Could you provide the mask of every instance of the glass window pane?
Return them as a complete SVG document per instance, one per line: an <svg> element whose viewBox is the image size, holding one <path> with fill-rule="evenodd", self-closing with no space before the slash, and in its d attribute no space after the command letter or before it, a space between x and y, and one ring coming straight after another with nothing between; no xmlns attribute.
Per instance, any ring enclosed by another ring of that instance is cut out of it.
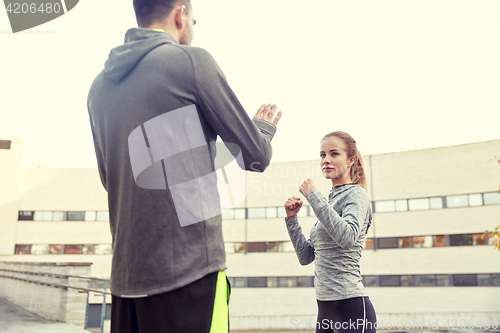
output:
<svg viewBox="0 0 500 333"><path fill-rule="evenodd" d="M52 211L45 211L43 212L42 213L42 221L52 221L52 217L53 213Z"/></svg>
<svg viewBox="0 0 500 333"><path fill-rule="evenodd" d="M265 277L248 277L248 287L267 287L267 278Z"/></svg>
<svg viewBox="0 0 500 333"><path fill-rule="evenodd" d="M266 247L267 249L266 242L249 242L248 245L248 251L251 252L266 252Z"/></svg>
<svg viewBox="0 0 500 333"><path fill-rule="evenodd" d="M279 280L279 287L297 287L297 277L279 277L278 282Z"/></svg>
<svg viewBox="0 0 500 333"><path fill-rule="evenodd" d="M313 277L311 276L305 276L303 277L298 277L297 279L298 281L297 286L300 287L313 287Z"/></svg>
<svg viewBox="0 0 500 333"><path fill-rule="evenodd" d="M478 286L490 286L490 274L478 274L477 276Z"/></svg>
<svg viewBox="0 0 500 333"><path fill-rule="evenodd" d="M439 286L449 286L449 279L448 275L443 274L440 274L436 275L436 285Z"/></svg>
<svg viewBox="0 0 500 333"><path fill-rule="evenodd" d="M398 248L399 246L399 239L396 237L391 237L389 238L377 238L377 244L378 244L377 248L381 249L394 248Z"/></svg>
<svg viewBox="0 0 500 333"><path fill-rule="evenodd" d="M363 248L367 249L371 249L375 248L373 246L373 238L366 238L365 241L365 247Z"/></svg>
<svg viewBox="0 0 500 333"><path fill-rule="evenodd" d="M94 254L94 245L83 245L82 248L82 254Z"/></svg>
<svg viewBox="0 0 500 333"><path fill-rule="evenodd" d="M84 221L85 219L85 212L84 212L70 211L72 212L67 212L67 220L70 221Z"/></svg>
<svg viewBox="0 0 500 333"><path fill-rule="evenodd" d="M375 204L375 211L376 213L389 212L394 212L395 210L395 204L394 200L391 200L387 201L376 201Z"/></svg>
<svg viewBox="0 0 500 333"><path fill-rule="evenodd" d="M245 213L245 209L244 208L234 209L235 215L235 219L245 219L246 217Z"/></svg>
<svg viewBox="0 0 500 333"><path fill-rule="evenodd" d="M482 194L469 194L469 206L482 206L483 204L482 198Z"/></svg>
<svg viewBox="0 0 500 333"><path fill-rule="evenodd" d="M381 275L380 274L379 279L380 286L399 286L401 285L401 281L400 280L401 276L399 275Z"/></svg>
<svg viewBox="0 0 500 333"><path fill-rule="evenodd" d="M415 275L415 286L435 286L436 284L434 275Z"/></svg>
<svg viewBox="0 0 500 333"><path fill-rule="evenodd" d="M455 235L451 235L449 236L450 240L450 246L468 246L473 245L473 241L472 234L457 234Z"/></svg>
<svg viewBox="0 0 500 333"><path fill-rule="evenodd" d="M53 221L64 221L64 217L65 215L63 211L56 211L54 212L53 213Z"/></svg>
<svg viewBox="0 0 500 333"><path fill-rule="evenodd" d="M278 287L278 278L276 277L268 277L267 280L267 287Z"/></svg>
<svg viewBox="0 0 500 333"><path fill-rule="evenodd" d="M412 275L402 275L401 278L401 286L412 286L413 284Z"/></svg>
<svg viewBox="0 0 500 333"><path fill-rule="evenodd" d="M82 254L82 249L83 245L65 245L64 250L64 254Z"/></svg>
<svg viewBox="0 0 500 333"><path fill-rule="evenodd" d="M112 254L112 245L110 244L96 244L94 248L95 254L99 255L103 255Z"/></svg>
<svg viewBox="0 0 500 333"><path fill-rule="evenodd" d="M245 278L243 277L234 277L232 283L231 287L241 288L245 287Z"/></svg>
<svg viewBox="0 0 500 333"><path fill-rule="evenodd" d="M31 245L16 245L15 248L15 254L31 254Z"/></svg>
<svg viewBox="0 0 500 333"><path fill-rule="evenodd" d="M467 207L468 205L468 196L466 195L457 195L453 196L447 196L446 199L446 203L448 208L463 207Z"/></svg>
<svg viewBox="0 0 500 333"><path fill-rule="evenodd" d="M35 211L34 213L34 217L33 220L36 221L42 221L42 218L43 212L39 211Z"/></svg>
<svg viewBox="0 0 500 333"><path fill-rule="evenodd" d="M452 277L454 286L477 286L477 278L476 274L453 274Z"/></svg>
<svg viewBox="0 0 500 333"><path fill-rule="evenodd" d="M295 251L293 245L291 241L282 241L284 242L280 242L278 246L279 246L278 252L293 252Z"/></svg>
<svg viewBox="0 0 500 333"><path fill-rule="evenodd" d="M443 207L443 202L442 197L432 197L434 198L430 198L430 208L433 209L442 209Z"/></svg>
<svg viewBox="0 0 500 333"><path fill-rule="evenodd" d="M420 199L409 199L409 209L412 210L429 210L430 208L430 203L429 198L424 198Z"/></svg>
<svg viewBox="0 0 500 333"><path fill-rule="evenodd" d="M278 217L282 217L280 218L286 217L286 211L284 207L278 207L277 211L278 215Z"/></svg>
<svg viewBox="0 0 500 333"><path fill-rule="evenodd" d="M433 245L433 236L414 236L412 237L413 247L416 248L425 248L432 247Z"/></svg>
<svg viewBox="0 0 500 333"><path fill-rule="evenodd" d="M402 248L409 248L410 246L410 237L399 237L399 247Z"/></svg>
<svg viewBox="0 0 500 333"><path fill-rule="evenodd" d="M277 207L267 207L266 210L266 218L276 218L278 217L277 212Z"/></svg>
<svg viewBox="0 0 500 333"><path fill-rule="evenodd" d="M297 214L298 217L304 217L308 216L308 206L303 205Z"/></svg>
<svg viewBox="0 0 500 333"><path fill-rule="evenodd" d="M243 242L236 242L234 243L235 245L235 253L244 253L245 251L245 243Z"/></svg>
<svg viewBox="0 0 500 333"><path fill-rule="evenodd" d="M234 209L229 209L222 212L222 219L225 220L234 219L234 213L235 215Z"/></svg>
<svg viewBox="0 0 500 333"><path fill-rule="evenodd" d="M396 211L407 211L408 209L408 204L406 199L402 200L396 200L395 203L396 207Z"/></svg>
<svg viewBox="0 0 500 333"><path fill-rule="evenodd" d="M493 274L491 275L492 281L492 286L500 286L500 274Z"/></svg>
<svg viewBox="0 0 500 333"><path fill-rule="evenodd" d="M34 211L19 211L18 221L29 221L34 219Z"/></svg>
<svg viewBox="0 0 500 333"><path fill-rule="evenodd" d="M446 246L445 237L444 235L434 235L433 238L433 246L436 247L442 247Z"/></svg>
<svg viewBox="0 0 500 333"><path fill-rule="evenodd" d="M376 279L375 275L366 275L362 276L363 285L366 287L375 287L376 285Z"/></svg>
<svg viewBox="0 0 500 333"><path fill-rule="evenodd" d="M266 216L266 210L264 207L260 207L258 208L248 208L248 218L265 218Z"/></svg>
<svg viewBox="0 0 500 333"><path fill-rule="evenodd" d="M61 254L61 250L62 248L60 244L51 244L49 247L49 254Z"/></svg>
<svg viewBox="0 0 500 333"><path fill-rule="evenodd" d="M266 242L266 252L277 252L277 242Z"/></svg>
<svg viewBox="0 0 500 333"><path fill-rule="evenodd" d="M235 253L235 243L233 242L225 242L225 252L228 253Z"/></svg>
<svg viewBox="0 0 500 333"><path fill-rule="evenodd" d="M486 245L486 238L484 234L480 233L477 233L472 235L473 241L473 245Z"/></svg>
<svg viewBox="0 0 500 333"><path fill-rule="evenodd" d="M109 211L98 211L97 214L97 221L109 221Z"/></svg>
<svg viewBox="0 0 500 333"><path fill-rule="evenodd" d="M85 214L85 221L96 221L97 212L95 211L86 211Z"/></svg>
<svg viewBox="0 0 500 333"><path fill-rule="evenodd" d="M31 254L49 254L49 245L47 244L35 244L31 246Z"/></svg>
<svg viewBox="0 0 500 333"><path fill-rule="evenodd" d="M485 193L483 194L484 204L487 205L496 204L500 204L500 193L496 192L491 192L489 193Z"/></svg>

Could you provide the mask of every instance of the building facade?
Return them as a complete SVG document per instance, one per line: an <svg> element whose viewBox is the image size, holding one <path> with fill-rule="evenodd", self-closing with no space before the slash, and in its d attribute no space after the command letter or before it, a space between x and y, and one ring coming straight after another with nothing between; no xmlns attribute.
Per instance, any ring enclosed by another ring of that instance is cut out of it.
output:
<svg viewBox="0 0 500 333"><path fill-rule="evenodd" d="M364 156L368 195L372 202L374 220L367 236L361 262L363 280L377 313L377 321L380 329L398 328L403 330L418 329L454 329L500 327L500 252L493 250L493 237L484 236L485 230L492 230L500 224L500 165L497 161L500 153L500 140L446 147ZM284 221L285 213L284 204L290 196L301 196L305 204L299 213L299 222L306 237L317 218L297 188L309 177L327 197L332 185L331 181L323 178L318 160L270 164L264 173L247 173L248 194L243 202L223 213L223 231L226 244L228 275L232 283L230 306L231 329L283 329L310 328L316 322L317 308L313 286L314 264L301 266L290 242ZM112 252L107 197L96 169L21 168L22 143L19 139L0 139L0 261L61 262L92 262L92 277L109 278ZM91 301L97 304L102 301L96 298Z"/></svg>

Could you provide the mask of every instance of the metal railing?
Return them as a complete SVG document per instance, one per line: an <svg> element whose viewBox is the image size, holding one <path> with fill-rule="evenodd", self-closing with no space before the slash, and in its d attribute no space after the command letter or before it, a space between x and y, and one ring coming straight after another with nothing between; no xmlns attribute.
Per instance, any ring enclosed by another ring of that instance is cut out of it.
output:
<svg viewBox="0 0 500 333"><path fill-rule="evenodd" d="M87 281L89 288L76 287L71 285L61 284L30 279L0 274L0 278L7 278L30 283L60 288L64 290L71 289L77 290L81 293L87 293L85 320L84 329L87 329L89 313L89 293L91 292L104 295L101 310L101 314L100 327L101 333L104 333L104 323L106 316L107 305L106 304L106 295L111 295L111 292L106 292L110 281L106 279L61 274L59 273L48 272L26 271L2 269L0 267L0 272L5 272L30 275L39 276L43 276L66 279L69 278L77 278L83 281ZM97 284L102 284L104 291L90 288L92 281L97 281Z"/></svg>

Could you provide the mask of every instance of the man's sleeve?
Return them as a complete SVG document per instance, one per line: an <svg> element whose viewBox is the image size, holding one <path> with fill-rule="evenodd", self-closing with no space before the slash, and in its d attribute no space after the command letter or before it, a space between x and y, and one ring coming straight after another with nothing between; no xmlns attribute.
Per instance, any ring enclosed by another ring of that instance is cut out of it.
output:
<svg viewBox="0 0 500 333"><path fill-rule="evenodd" d="M96 156L98 165L98 169L101 181L106 191L108 191L107 187L106 174L105 166L102 152L99 145L94 128L92 121L92 119L90 119L90 125L93 139Z"/></svg>
<svg viewBox="0 0 500 333"><path fill-rule="evenodd" d="M224 142L234 143L241 149L245 170L263 172L270 163L272 155L272 148L270 143L276 131L276 127L267 121L250 118L229 86L223 73L211 55L202 48L191 48L189 53L193 63L196 94L196 98L208 123Z"/></svg>

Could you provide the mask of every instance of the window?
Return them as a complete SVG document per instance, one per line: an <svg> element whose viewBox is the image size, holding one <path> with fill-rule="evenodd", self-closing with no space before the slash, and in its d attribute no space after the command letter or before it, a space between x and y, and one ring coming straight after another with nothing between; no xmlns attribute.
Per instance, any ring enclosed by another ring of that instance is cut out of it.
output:
<svg viewBox="0 0 500 333"><path fill-rule="evenodd" d="M266 242L249 242L248 245L248 251L251 252L266 252L267 247Z"/></svg>
<svg viewBox="0 0 500 333"><path fill-rule="evenodd" d="M295 250L294 251L293 243L290 241L282 241L284 242L279 242L278 247L279 245L278 251L281 252L294 252Z"/></svg>
<svg viewBox="0 0 500 333"><path fill-rule="evenodd" d="M248 217L249 219L258 218L265 218L266 216L266 208L262 207L263 208L248 208Z"/></svg>
<svg viewBox="0 0 500 333"><path fill-rule="evenodd" d="M500 286L500 274L491 274L491 278L492 286Z"/></svg>
<svg viewBox="0 0 500 333"><path fill-rule="evenodd" d="M265 277L248 277L248 287L267 287L267 278Z"/></svg>
<svg viewBox="0 0 500 333"><path fill-rule="evenodd" d="M278 277L268 277L267 280L267 287L278 287Z"/></svg>
<svg viewBox="0 0 500 333"><path fill-rule="evenodd" d="M482 233L477 233L472 235L472 240L473 245L486 245L487 242L486 239L485 235Z"/></svg>
<svg viewBox="0 0 500 333"><path fill-rule="evenodd" d="M82 254L82 249L83 245L65 245L64 248L64 254Z"/></svg>
<svg viewBox="0 0 500 333"><path fill-rule="evenodd" d="M85 221L96 221L97 212L95 211L86 211L85 214Z"/></svg>
<svg viewBox="0 0 500 333"><path fill-rule="evenodd" d="M244 253L245 251L245 243L243 242L236 242L234 243L235 247L235 253Z"/></svg>
<svg viewBox="0 0 500 333"><path fill-rule="evenodd" d="M85 219L85 212L81 211L82 212L70 211L72 212L67 212L67 220L70 221L84 221Z"/></svg>
<svg viewBox="0 0 500 333"><path fill-rule="evenodd" d="M223 220L234 219L235 213L234 209L229 209L222 212L222 218Z"/></svg>
<svg viewBox="0 0 500 333"><path fill-rule="evenodd" d="M409 248L410 246L410 237L399 237L399 247L402 248Z"/></svg>
<svg viewBox="0 0 500 333"><path fill-rule="evenodd" d="M457 234L455 235L451 235L449 236L450 240L450 246L468 246L473 245L473 239L472 234Z"/></svg>
<svg viewBox="0 0 500 333"><path fill-rule="evenodd" d="M0 149L4 149L9 150L11 149L11 140L0 140Z"/></svg>
<svg viewBox="0 0 500 333"><path fill-rule="evenodd" d="M444 274L439 274L435 276L436 280L436 285L439 286L449 286L449 279L448 275Z"/></svg>
<svg viewBox="0 0 500 333"><path fill-rule="evenodd" d="M395 205L394 200L391 200L387 201L376 201L375 204L375 212L379 213L386 212L394 212L395 210Z"/></svg>
<svg viewBox="0 0 500 333"><path fill-rule="evenodd" d="M94 246L94 253L100 255L112 254L112 248L111 244L99 244Z"/></svg>
<svg viewBox="0 0 500 333"><path fill-rule="evenodd" d="M94 245L82 245L82 254L94 254Z"/></svg>
<svg viewBox="0 0 500 333"><path fill-rule="evenodd" d="M232 287L237 287L235 288L241 287L245 287L245 278L243 277L232 277L230 278L229 278Z"/></svg>
<svg viewBox="0 0 500 333"><path fill-rule="evenodd" d="M303 277L298 277L297 280L297 287L313 287L313 278L315 277L310 276L307 276Z"/></svg>
<svg viewBox="0 0 500 333"><path fill-rule="evenodd" d="M277 211L277 207L267 207L266 210L266 218L277 218L278 216Z"/></svg>
<svg viewBox="0 0 500 333"><path fill-rule="evenodd" d="M374 245L373 242L373 238L366 238L365 241L365 249L371 249L375 248L372 246Z"/></svg>
<svg viewBox="0 0 500 333"><path fill-rule="evenodd" d="M401 278L401 286L413 286L413 276L411 275L402 275Z"/></svg>
<svg viewBox="0 0 500 333"><path fill-rule="evenodd" d="M482 194L469 194L469 206L481 206L483 205Z"/></svg>
<svg viewBox="0 0 500 333"><path fill-rule="evenodd" d="M477 278L476 274L454 274L452 275L453 285L456 286L477 286Z"/></svg>
<svg viewBox="0 0 500 333"><path fill-rule="evenodd" d="M49 254L62 254L62 246L59 244L53 244L49 245Z"/></svg>
<svg viewBox="0 0 500 333"><path fill-rule="evenodd" d="M55 221L64 221L64 218L65 212L61 211L55 211L54 213L53 211L52 220Z"/></svg>
<svg viewBox="0 0 500 333"><path fill-rule="evenodd" d="M496 192L491 192L489 193L485 193L483 194L484 204L487 205L496 204L500 204L500 193Z"/></svg>
<svg viewBox="0 0 500 333"><path fill-rule="evenodd" d="M396 211L407 211L408 209L408 201L405 199L401 200L396 200L395 203L396 207Z"/></svg>
<svg viewBox="0 0 500 333"><path fill-rule="evenodd" d="M421 199L409 199L409 209L412 210L429 210L430 208L430 203L429 198L425 198Z"/></svg>
<svg viewBox="0 0 500 333"><path fill-rule="evenodd" d="M489 286L491 285L490 280L490 274L478 274L477 277L478 286Z"/></svg>
<svg viewBox="0 0 500 333"><path fill-rule="evenodd" d="M413 236L412 239L413 247L416 248L428 248L433 246L433 236Z"/></svg>
<svg viewBox="0 0 500 333"><path fill-rule="evenodd" d="M379 278L380 286L382 287L397 286L401 286L401 276L399 275L380 275Z"/></svg>
<svg viewBox="0 0 500 333"><path fill-rule="evenodd" d="M15 248L15 254L31 254L31 245L16 245Z"/></svg>
<svg viewBox="0 0 500 333"><path fill-rule="evenodd" d="M443 207L443 201L442 197L432 197L434 198L430 198L430 208L433 209L442 209Z"/></svg>
<svg viewBox="0 0 500 333"><path fill-rule="evenodd" d="M34 214L34 221L52 221L52 216L53 212L51 211L35 211Z"/></svg>
<svg viewBox="0 0 500 333"><path fill-rule="evenodd" d="M467 207L468 205L468 196L466 195L457 195L453 196L447 196L446 199L446 204L448 208L463 207Z"/></svg>
<svg viewBox="0 0 500 333"><path fill-rule="evenodd" d="M278 282L278 286L281 287L297 287L297 277L279 277Z"/></svg>
<svg viewBox="0 0 500 333"><path fill-rule="evenodd" d="M225 242L225 252L228 253L235 253L235 243L231 242Z"/></svg>
<svg viewBox="0 0 500 333"><path fill-rule="evenodd" d="M433 238L433 246L436 247L442 247L446 246L446 242L445 237L444 235L434 235Z"/></svg>
<svg viewBox="0 0 500 333"><path fill-rule="evenodd" d="M415 286L434 286L436 285L435 280L435 276L433 275L416 275L415 278Z"/></svg>
<svg viewBox="0 0 500 333"><path fill-rule="evenodd" d="M109 211L98 211L97 214L97 221L109 221Z"/></svg>
<svg viewBox="0 0 500 333"><path fill-rule="evenodd" d="M277 243L279 242L266 242L266 252L277 252Z"/></svg>
<svg viewBox="0 0 500 333"><path fill-rule="evenodd" d="M239 209L235 209L234 212L235 216L233 217L236 219L245 219L246 217L245 209L243 208Z"/></svg>
<svg viewBox="0 0 500 333"><path fill-rule="evenodd" d="M397 237L392 237L390 238L377 238L377 248L381 249L392 248L398 248L399 246L399 241Z"/></svg>
<svg viewBox="0 0 500 333"><path fill-rule="evenodd" d="M44 254L48 254L50 253L50 249L48 244L33 244L35 245L31 245L31 254L36 254L40 255Z"/></svg>
<svg viewBox="0 0 500 333"><path fill-rule="evenodd" d="M367 287L375 287L376 285L376 276L374 275L365 275L363 276L362 277L362 281L364 286Z"/></svg>
<svg viewBox="0 0 500 333"><path fill-rule="evenodd" d="M34 219L34 211L19 211L18 221L33 221Z"/></svg>
<svg viewBox="0 0 500 333"><path fill-rule="evenodd" d="M285 217L286 217L286 211L284 207L277 207L278 217L282 218Z"/></svg>
<svg viewBox="0 0 500 333"><path fill-rule="evenodd" d="M308 212L308 206L303 205L297 214L298 217L305 217L309 215Z"/></svg>

